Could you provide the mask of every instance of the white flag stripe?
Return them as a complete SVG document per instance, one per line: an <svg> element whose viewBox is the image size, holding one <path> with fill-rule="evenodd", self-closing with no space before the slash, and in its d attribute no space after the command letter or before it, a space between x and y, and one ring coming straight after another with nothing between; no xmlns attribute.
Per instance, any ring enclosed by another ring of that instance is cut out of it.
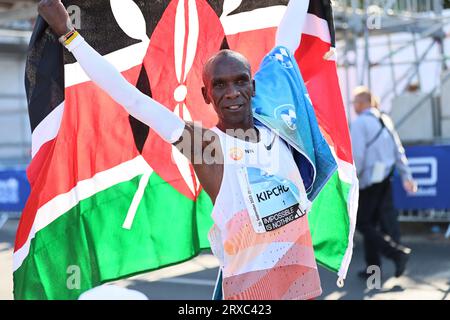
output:
<svg viewBox="0 0 450 320"><path fill-rule="evenodd" d="M183 113L183 119L189 122L192 122L193 120L191 115L186 105L184 104L182 105Z"/></svg>
<svg viewBox="0 0 450 320"><path fill-rule="evenodd" d="M239 33L274 27L278 27L283 17L286 10L286 6L273 6L271 7L256 9L252 11L228 16L231 11L228 12L224 11L220 19L222 23L226 35L231 35ZM231 6L230 9L234 9Z"/></svg>
<svg viewBox="0 0 450 320"><path fill-rule="evenodd" d="M55 138L58 134L62 119L64 110L64 102L60 103L53 111L44 118L34 130L32 134L32 157L33 159L42 146L47 142Z"/></svg>
<svg viewBox="0 0 450 320"><path fill-rule="evenodd" d="M338 169L339 179L344 182L348 184L352 184L354 180L354 176L356 172L356 170L354 164L350 163L339 158L336 153L334 148L330 146L330 150L338 166Z"/></svg>
<svg viewBox="0 0 450 320"><path fill-rule="evenodd" d="M306 34L320 38L323 41L327 43L331 43L331 37L328 24L327 21L317 16L312 14L308 14L306 18L306 20L304 28L303 33Z"/></svg>
<svg viewBox="0 0 450 320"><path fill-rule="evenodd" d="M357 215L359 196L359 182L358 180L355 166L353 166L353 170L351 186L347 201L347 209L349 220L349 232L346 252L342 260L340 268L338 272L339 280L342 280L342 284L343 286L343 281L346 277L351 262L353 251L353 243L354 235L356 227Z"/></svg>
<svg viewBox="0 0 450 320"><path fill-rule="evenodd" d="M129 70L134 67L141 65L143 61L147 51L149 44L149 40L140 43L129 46L111 53L104 56L108 62L110 62L118 71L123 72ZM88 77L79 64L80 63L65 64L65 87L67 88L79 84L90 81L89 77Z"/></svg>
<svg viewBox="0 0 450 320"><path fill-rule="evenodd" d="M347 200L347 212L349 220L349 233L348 237L347 248L338 271L338 283L342 283L346 277L352 257L353 251L353 242L356 225L359 195L359 182L357 177L356 168L354 164L345 161L339 158L335 152L334 148L330 147L330 149L338 165L338 174L341 181L350 185L350 188Z"/></svg>
<svg viewBox="0 0 450 320"><path fill-rule="evenodd" d="M226 15L236 8L231 7L220 17L226 35L231 35L239 33L274 27L278 27L283 17L286 10L286 6L272 6L274 7L263 8L230 16ZM327 43L331 43L331 38L327 21L315 15L307 13L306 22L304 28L303 33L317 37Z"/></svg>
<svg viewBox="0 0 450 320"><path fill-rule="evenodd" d="M110 0L110 5L114 16L120 28L131 38L139 40L148 40L146 32L146 22L142 12L139 7L134 1L130 0Z"/></svg>
<svg viewBox="0 0 450 320"><path fill-rule="evenodd" d="M353 164L347 162L340 159L336 156L335 159L337 161L338 167L338 171L340 180L348 184L352 184L354 181L355 167Z"/></svg>

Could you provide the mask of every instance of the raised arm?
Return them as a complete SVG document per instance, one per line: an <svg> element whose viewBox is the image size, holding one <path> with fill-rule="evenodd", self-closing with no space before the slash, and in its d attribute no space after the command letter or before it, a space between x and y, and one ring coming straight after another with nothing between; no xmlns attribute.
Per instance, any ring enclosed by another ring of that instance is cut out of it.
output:
<svg viewBox="0 0 450 320"><path fill-rule="evenodd" d="M283 46L289 49L293 54L300 45L302 35L307 15L310 0L290 0L287 9L283 18L278 28L276 35L276 46Z"/></svg>
<svg viewBox="0 0 450 320"><path fill-rule="evenodd" d="M186 123L161 104L141 92L124 78L119 71L97 52L78 34L66 47L72 53L91 80L101 88L119 104L123 106L129 114L149 126L165 140L170 143L174 143L178 141L182 135L186 127ZM72 29L67 11L60 0L45 0L40 2L38 7L40 15L47 21L54 32L59 36L65 35Z"/></svg>
<svg viewBox="0 0 450 320"><path fill-rule="evenodd" d="M126 109L128 113L151 128L166 141L170 143L176 142L182 134L185 127L185 122L165 107L153 99L141 92L124 78L116 68L111 65L108 61L97 52L79 35L67 46L91 80L112 97L115 101Z"/></svg>

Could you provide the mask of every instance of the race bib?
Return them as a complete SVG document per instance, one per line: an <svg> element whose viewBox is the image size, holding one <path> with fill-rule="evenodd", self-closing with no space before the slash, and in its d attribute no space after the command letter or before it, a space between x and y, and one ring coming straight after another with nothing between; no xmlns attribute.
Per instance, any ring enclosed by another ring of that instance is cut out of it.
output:
<svg viewBox="0 0 450 320"><path fill-rule="evenodd" d="M239 170L239 181L240 185L254 230L258 233L262 233L275 230L284 226L305 215L306 212L301 209L299 191L295 184L288 180L270 174L260 169L251 167L244 167Z"/></svg>

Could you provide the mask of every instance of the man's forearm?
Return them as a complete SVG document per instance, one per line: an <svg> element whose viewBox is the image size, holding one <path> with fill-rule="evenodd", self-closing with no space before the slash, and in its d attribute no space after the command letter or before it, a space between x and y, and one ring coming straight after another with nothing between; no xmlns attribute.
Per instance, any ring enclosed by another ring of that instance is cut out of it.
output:
<svg viewBox="0 0 450 320"><path fill-rule="evenodd" d="M276 46L283 46L289 49L293 53L297 50L300 45L301 40L301 36L303 32L309 6L309 0L290 0L287 9L279 26L277 31L276 38Z"/></svg>
<svg viewBox="0 0 450 320"><path fill-rule="evenodd" d="M402 144L397 132L395 130L392 134L396 145L396 161L395 165L396 165L398 171L399 171L403 181L413 180L412 175L412 174L410 169L408 165L408 161L405 152L405 150Z"/></svg>
<svg viewBox="0 0 450 320"><path fill-rule="evenodd" d="M176 142L180 137L185 127L184 121L178 117L165 107L153 99L141 92L127 81L116 68L97 52L79 35L67 47L72 53L91 80L101 88L119 104L123 106L132 116L151 127L157 133L166 141L170 143Z"/></svg>

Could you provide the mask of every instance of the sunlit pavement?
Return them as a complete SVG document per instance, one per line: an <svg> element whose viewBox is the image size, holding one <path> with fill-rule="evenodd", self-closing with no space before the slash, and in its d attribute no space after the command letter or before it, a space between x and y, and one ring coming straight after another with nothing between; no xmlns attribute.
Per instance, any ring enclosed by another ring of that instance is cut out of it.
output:
<svg viewBox="0 0 450 320"><path fill-rule="evenodd" d="M321 268L320 272L322 281L323 295L318 299L335 300L341 299L348 300L373 299L378 300L443 300L450 300L450 240L445 240L442 234L432 238L425 235L406 235L403 239L404 243L413 249L413 253L404 276L397 278L393 277L394 267L392 263L386 260L383 264L381 288L369 290L365 280L361 280L356 274L364 267L360 238L356 237L356 245L352 262L344 288L340 289L336 286L336 275ZM211 254L204 254L192 260L179 265L133 277L128 279L115 282L115 284L143 292L149 299L156 300L174 299L179 300L207 300L211 299L217 274L217 261ZM0 300L7 299L12 299L12 249L18 220L9 220L0 231Z"/></svg>

